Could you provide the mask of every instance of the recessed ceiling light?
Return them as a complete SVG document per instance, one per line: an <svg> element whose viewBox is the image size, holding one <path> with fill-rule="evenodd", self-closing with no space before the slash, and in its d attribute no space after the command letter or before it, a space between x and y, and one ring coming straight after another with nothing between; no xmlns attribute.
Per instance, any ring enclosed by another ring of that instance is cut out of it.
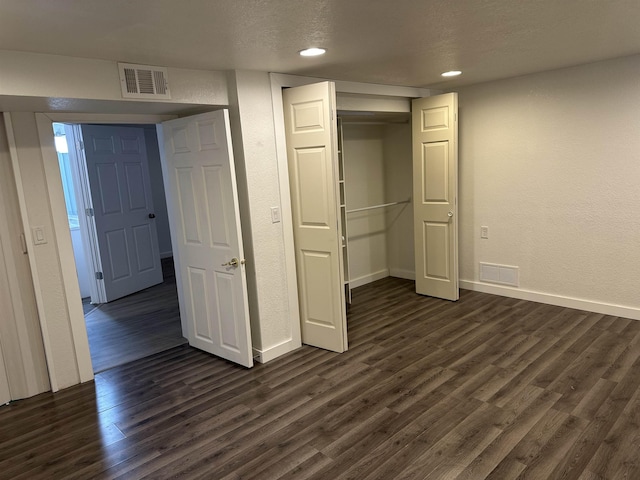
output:
<svg viewBox="0 0 640 480"><path fill-rule="evenodd" d="M315 48L310 48L299 51L300 56L317 56L322 55L326 53L326 49L322 48L317 48L313 47Z"/></svg>
<svg viewBox="0 0 640 480"><path fill-rule="evenodd" d="M461 75L462 73L461 71L453 70L454 71L450 71L442 73L441 76L446 77L452 77Z"/></svg>

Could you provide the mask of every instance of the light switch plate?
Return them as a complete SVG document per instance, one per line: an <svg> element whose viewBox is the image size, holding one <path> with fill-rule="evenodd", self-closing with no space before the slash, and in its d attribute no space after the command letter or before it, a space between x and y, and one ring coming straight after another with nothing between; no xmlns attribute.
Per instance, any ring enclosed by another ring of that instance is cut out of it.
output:
<svg viewBox="0 0 640 480"><path fill-rule="evenodd" d="M274 206L276 207L271 207L271 213L272 223L279 223L281 220L280 210L278 206Z"/></svg>
<svg viewBox="0 0 640 480"><path fill-rule="evenodd" d="M34 245L39 245L48 243L47 242L47 240L44 226L34 226L31 228L32 232L32 237Z"/></svg>

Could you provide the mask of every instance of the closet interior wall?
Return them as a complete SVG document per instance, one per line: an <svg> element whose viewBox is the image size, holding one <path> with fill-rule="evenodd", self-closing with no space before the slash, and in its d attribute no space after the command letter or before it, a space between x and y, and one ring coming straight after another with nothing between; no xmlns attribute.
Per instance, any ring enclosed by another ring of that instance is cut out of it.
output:
<svg viewBox="0 0 640 480"><path fill-rule="evenodd" d="M412 179L411 125L408 118L399 123L379 121L374 115L370 122L350 121L349 116L343 116L342 122L344 175L347 211L395 202L406 202L395 205L348 213L347 218L350 287L354 288L391 275L403 278L413 278L414 268L412 204L406 201L411 197Z"/></svg>

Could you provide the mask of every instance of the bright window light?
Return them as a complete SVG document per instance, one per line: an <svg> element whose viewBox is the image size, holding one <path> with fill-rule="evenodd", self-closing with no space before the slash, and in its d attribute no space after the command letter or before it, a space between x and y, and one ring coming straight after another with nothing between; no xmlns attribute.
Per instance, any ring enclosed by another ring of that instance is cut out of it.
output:
<svg viewBox="0 0 640 480"><path fill-rule="evenodd" d="M326 53L326 49L322 48L318 48L314 47L315 48L310 48L302 50L298 53L302 56L317 56L322 55Z"/></svg>
<svg viewBox="0 0 640 480"><path fill-rule="evenodd" d="M59 153L64 153L64 154L68 153L68 145L66 140L66 136L55 136L54 138L56 150Z"/></svg>
<svg viewBox="0 0 640 480"><path fill-rule="evenodd" d="M461 71L453 70L451 71L445 72L441 74L441 76L446 77L453 77L461 75L462 73Z"/></svg>

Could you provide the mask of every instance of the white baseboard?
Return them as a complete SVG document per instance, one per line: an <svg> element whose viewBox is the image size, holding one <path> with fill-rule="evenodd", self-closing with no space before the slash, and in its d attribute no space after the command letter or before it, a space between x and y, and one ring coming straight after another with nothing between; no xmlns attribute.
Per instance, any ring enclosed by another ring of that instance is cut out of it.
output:
<svg viewBox="0 0 640 480"><path fill-rule="evenodd" d="M390 276L409 280L415 280L415 271L412 270L396 269L393 268L389 270L390 274Z"/></svg>
<svg viewBox="0 0 640 480"><path fill-rule="evenodd" d="M502 286L488 284L480 282L464 280L459 281L460 288L470 290L536 302L581 310L608 315L640 320L640 308L629 307L569 297Z"/></svg>
<svg viewBox="0 0 640 480"><path fill-rule="evenodd" d="M263 350L252 348L254 360L260 363L266 363L285 354L295 350L301 347L301 343L297 342L292 339L288 340L274 346L269 347Z"/></svg>
<svg viewBox="0 0 640 480"><path fill-rule="evenodd" d="M359 277L355 279L350 279L349 284L351 288L356 288L389 276L389 269L384 269L377 272Z"/></svg>
<svg viewBox="0 0 640 480"><path fill-rule="evenodd" d="M169 252L162 252L160 253L160 257L161 259L173 257L173 252L171 251L167 251Z"/></svg>

